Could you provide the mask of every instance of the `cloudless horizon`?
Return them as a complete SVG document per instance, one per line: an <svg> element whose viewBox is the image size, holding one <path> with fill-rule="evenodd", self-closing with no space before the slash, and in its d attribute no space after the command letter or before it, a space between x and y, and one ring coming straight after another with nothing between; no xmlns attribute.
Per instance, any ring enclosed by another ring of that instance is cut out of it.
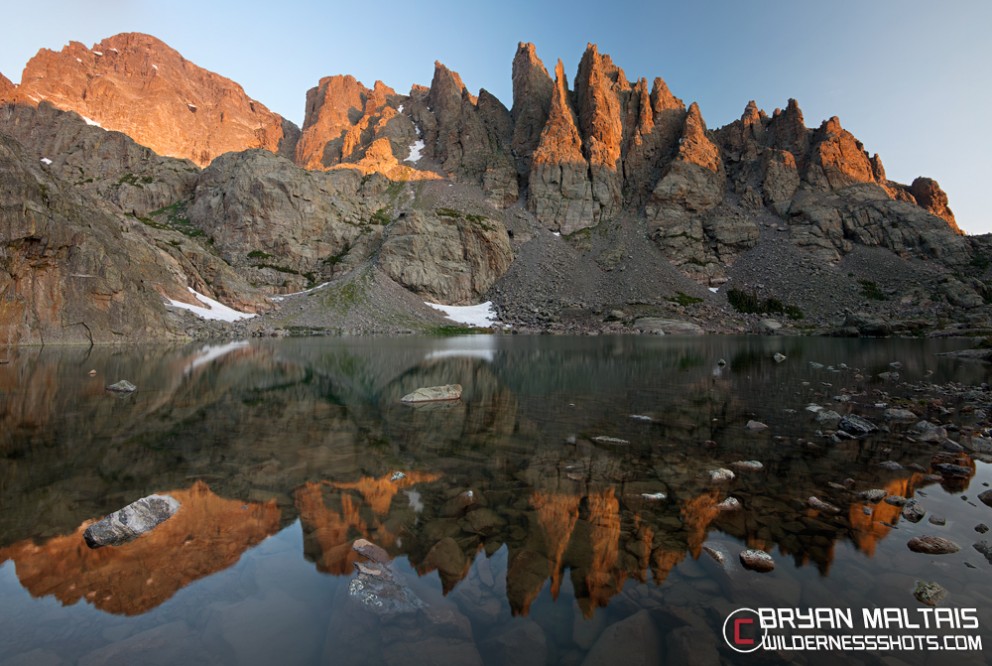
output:
<svg viewBox="0 0 992 666"><path fill-rule="evenodd" d="M0 72L18 84L26 62L42 48L59 50L73 40L89 46L119 32L145 32L164 41L190 61L241 84L248 95L302 126L306 91L326 75L351 74L370 87L377 79L405 94L413 84L429 85L436 59L458 73L472 93L484 88L512 107L511 63L519 41L532 42L550 74L560 57L572 85L579 60L588 42L596 43L631 79L662 77L676 96L699 105L709 128L716 128L738 119L750 99L769 113L796 98L809 128L834 115L872 154L879 153L890 180L906 183L921 175L936 179L946 192L960 227L970 234L992 233L992 221L984 197L992 137L980 129L992 104L992 42L986 35L992 20L992 4L983 0L937 3L920 0L837 0L827 3L763 0L746 4L719 0L594 3L589 1L473 3L440 0L427 4L383 0L375 4L331 2L144 2L140 0L104 0L97 4L66 0L40 0L4 8L5 37L0 50Z"/></svg>

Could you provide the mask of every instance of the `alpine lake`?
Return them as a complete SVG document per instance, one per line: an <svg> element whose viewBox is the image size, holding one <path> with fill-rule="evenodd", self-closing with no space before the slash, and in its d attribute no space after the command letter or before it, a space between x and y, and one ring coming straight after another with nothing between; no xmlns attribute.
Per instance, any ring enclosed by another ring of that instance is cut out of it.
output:
<svg viewBox="0 0 992 666"><path fill-rule="evenodd" d="M170 347L9 349L0 353L0 665L111 664L628 664L983 664L992 645L992 546L980 526L992 522L992 508L978 498L992 483L989 365L938 354L970 345L962 340L765 337L573 337L480 335L449 338L389 337L263 340ZM86 526L144 496L169 494L181 504L175 515L125 545L90 548L82 538ZM754 622L727 622L740 609L776 609L778 621L822 608L817 626L790 625L764 632L793 642L763 646ZM812 649L803 635L867 634L897 641L887 649ZM464 387L461 400L410 405L399 399L418 388L458 383ZM923 535L953 542L955 553L915 552L907 544ZM743 566L740 554L748 548L770 554L775 569L762 573ZM360 538L386 551L377 563L352 548ZM865 434L837 419L854 415L878 429ZM120 395L104 388L124 378L138 390ZM884 614L886 627L864 627L864 618ZM839 614L853 617L853 627L830 626ZM931 639L952 650L925 649Z"/></svg>

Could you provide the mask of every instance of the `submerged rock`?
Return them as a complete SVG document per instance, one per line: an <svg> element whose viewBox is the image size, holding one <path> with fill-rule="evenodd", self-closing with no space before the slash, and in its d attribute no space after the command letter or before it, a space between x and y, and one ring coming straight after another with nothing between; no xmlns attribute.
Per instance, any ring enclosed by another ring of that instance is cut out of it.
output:
<svg viewBox="0 0 992 666"><path fill-rule="evenodd" d="M107 390L116 392L125 393L134 392L137 388L135 385L126 380L121 380L113 384L106 386Z"/></svg>
<svg viewBox="0 0 992 666"><path fill-rule="evenodd" d="M929 606L937 606L947 595L946 589L934 582L917 581L913 594L917 600Z"/></svg>
<svg viewBox="0 0 992 666"><path fill-rule="evenodd" d="M960 551L960 546L954 542L942 537L926 535L914 537L907 543L908 548L914 552L933 555L948 554L954 553Z"/></svg>
<svg viewBox="0 0 992 666"><path fill-rule="evenodd" d="M773 360L774 359L776 363L780 363L786 360L788 358L780 352L776 352L773 356Z"/></svg>
<svg viewBox="0 0 992 666"><path fill-rule="evenodd" d="M978 499L988 506L992 507L992 490L986 490L978 495Z"/></svg>
<svg viewBox="0 0 992 666"><path fill-rule="evenodd" d="M455 400L460 400L463 388L460 384L453 384L449 385L418 388L413 392L402 397L400 401L410 403Z"/></svg>
<svg viewBox="0 0 992 666"><path fill-rule="evenodd" d="M388 616L415 612L424 607L423 601L403 583L397 579L389 563L389 556L383 548L364 539L357 539L352 546L353 550L370 559L370 562L356 562L355 567L359 575L350 582L348 589L349 597L374 614Z"/></svg>
<svg viewBox="0 0 992 666"><path fill-rule="evenodd" d="M992 564L992 543L987 540L983 540L973 545L974 548L987 559L990 564Z"/></svg>
<svg viewBox="0 0 992 666"><path fill-rule="evenodd" d="M763 573L772 571L775 567L774 559L766 552L759 550L748 549L741 552L739 556L742 564L745 568L758 572Z"/></svg>
<svg viewBox="0 0 992 666"><path fill-rule="evenodd" d="M180 503L173 497L166 495L152 495L140 499L105 517L87 528L84 533L84 540L90 548L97 548L108 545L122 545L151 530L172 516L180 508Z"/></svg>

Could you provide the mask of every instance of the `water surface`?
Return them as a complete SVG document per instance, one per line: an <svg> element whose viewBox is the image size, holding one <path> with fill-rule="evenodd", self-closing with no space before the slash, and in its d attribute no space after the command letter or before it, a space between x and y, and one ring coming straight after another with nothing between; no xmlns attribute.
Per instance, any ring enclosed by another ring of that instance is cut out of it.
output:
<svg viewBox="0 0 992 666"><path fill-rule="evenodd" d="M575 338L480 336L448 339L387 338L260 341L178 348L12 350L0 368L0 663L281 663L629 663L631 659L736 661L721 635L725 618L739 607L923 608L912 595L916 580L937 581L949 592L942 608L977 608L982 637L992 641L992 591L986 559L971 547L992 511L974 497L992 480L989 466L958 456L973 472L943 483L928 477L940 446L908 441L906 422L865 438L838 440L804 408L811 403L885 424L885 406L911 407L920 417L952 425L952 439L988 426L988 417L954 395L913 390L932 384L987 382L986 366L935 355L954 341L627 337ZM400 579L424 604L417 612L383 618L349 597L359 536L386 548ZM126 546L89 550L80 535L89 522L156 491L174 495L183 505L178 515ZM747 658L755 663L889 663L947 663L946 654L915 651L888 653L759 652ZM410 407L398 399L419 387L451 383L465 387L461 402ZM894 505L859 501L857 492L874 488L921 501L928 518L907 523ZM958 553L936 556L912 553L905 543L921 533L943 536L962 545ZM745 547L765 549L776 559L775 571L763 575L741 568L737 555ZM764 468L715 485L708 472L741 460L759 460ZM122 378L139 389L121 397L103 389ZM808 507L813 495L841 509L835 516ZM984 663L980 652L956 652L955 663ZM732 495L743 509L722 512L717 505ZM745 429L751 419L770 426L759 433ZM899 377L878 377L897 361Z"/></svg>

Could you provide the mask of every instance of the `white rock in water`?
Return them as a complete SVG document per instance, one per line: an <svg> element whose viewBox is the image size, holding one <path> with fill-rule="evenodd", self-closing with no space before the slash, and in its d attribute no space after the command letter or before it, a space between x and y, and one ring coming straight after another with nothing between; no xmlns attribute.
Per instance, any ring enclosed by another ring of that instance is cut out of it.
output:
<svg viewBox="0 0 992 666"><path fill-rule="evenodd" d="M401 398L401 402L425 402L434 401L457 400L461 398L462 388L461 384L453 384L441 386L419 388L412 393L406 395Z"/></svg>
<svg viewBox="0 0 992 666"><path fill-rule="evenodd" d="M128 381L126 380L121 380L116 383L106 386L107 390L118 392L131 392L135 391L137 387Z"/></svg>
<svg viewBox="0 0 992 666"><path fill-rule="evenodd" d="M89 526L84 533L84 540L91 549L107 545L120 545L126 543L147 532L174 515L181 505L176 499L168 495L151 495L134 502Z"/></svg>
<svg viewBox="0 0 992 666"><path fill-rule="evenodd" d="M776 352L772 358L776 361L774 362L780 363L786 360L787 357L781 353L780 352Z"/></svg>
<svg viewBox="0 0 992 666"><path fill-rule="evenodd" d="M821 512L835 515L840 513L841 509L814 496L808 497L807 504L812 508Z"/></svg>
<svg viewBox="0 0 992 666"><path fill-rule="evenodd" d="M765 424L754 420L749 420L745 426L746 429L752 431L759 431L767 429L769 427Z"/></svg>
<svg viewBox="0 0 992 666"><path fill-rule="evenodd" d="M738 499L734 497L728 497L728 498L716 505L720 511L735 511L741 509L742 505Z"/></svg>
<svg viewBox="0 0 992 666"><path fill-rule="evenodd" d="M735 475L733 471L725 468L718 469L712 470L709 473L711 482L716 483L728 482L735 479Z"/></svg>
<svg viewBox="0 0 992 666"><path fill-rule="evenodd" d="M625 445L629 444L629 441L624 439L614 437L606 436L597 436L592 438L594 442L602 444L613 445Z"/></svg>

